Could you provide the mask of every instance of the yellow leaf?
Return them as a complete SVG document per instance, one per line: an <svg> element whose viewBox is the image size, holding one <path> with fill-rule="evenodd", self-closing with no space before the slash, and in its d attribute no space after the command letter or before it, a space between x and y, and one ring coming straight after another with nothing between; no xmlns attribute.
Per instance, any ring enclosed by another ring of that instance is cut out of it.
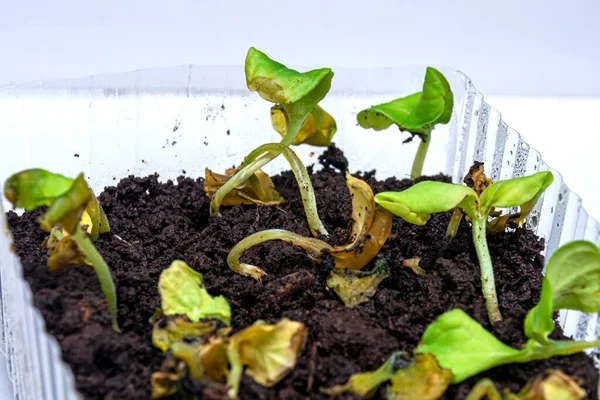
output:
<svg viewBox="0 0 600 400"><path fill-rule="evenodd" d="M398 370L391 379L392 384L388 391L388 400L435 400L441 397L451 383L454 377L451 371L440 367L432 354L428 353L416 354L412 362L408 367Z"/></svg>
<svg viewBox="0 0 600 400"><path fill-rule="evenodd" d="M158 319L155 323L152 332L152 341L154 346L165 352L175 343L180 341L187 337L200 337L214 334L217 330L218 324L218 320L208 320L200 322L192 322L186 315L171 315Z"/></svg>
<svg viewBox="0 0 600 400"><path fill-rule="evenodd" d="M237 333L230 338L229 346L227 352L231 366L228 382L230 389L229 393L230 397L237 397L241 375L245 365L246 373L258 383L266 387L270 387L276 384L288 374L295 366L298 354L305 344L307 333L304 324L284 318L275 325L269 325L259 320L253 325Z"/></svg>
<svg viewBox="0 0 600 400"><path fill-rule="evenodd" d="M269 205L280 205L284 200L275 189L272 181L268 175L259 170L241 186L234 189L226 195L221 204L227 206L232 206L246 204ZM218 191L220 187L232 177L235 173L236 169L228 169L225 175L215 173L206 167L205 174L204 191L210 199Z"/></svg>
<svg viewBox="0 0 600 400"><path fill-rule="evenodd" d="M378 261L376 266L373 271L365 273L360 271L348 270L337 271L335 270L331 271L327 281L327 286L335 291L338 296L342 299L346 307L353 307L357 305L368 301L375 293L378 285L384 279L389 276L386 265L384 261Z"/></svg>
<svg viewBox="0 0 600 400"><path fill-rule="evenodd" d="M319 106L317 105L309 115L306 121L293 141L292 145L306 144L325 147L330 145L337 130L337 126L333 117ZM284 109L281 105L276 105L271 108L271 122L274 129L284 138L287 131L288 117Z"/></svg>

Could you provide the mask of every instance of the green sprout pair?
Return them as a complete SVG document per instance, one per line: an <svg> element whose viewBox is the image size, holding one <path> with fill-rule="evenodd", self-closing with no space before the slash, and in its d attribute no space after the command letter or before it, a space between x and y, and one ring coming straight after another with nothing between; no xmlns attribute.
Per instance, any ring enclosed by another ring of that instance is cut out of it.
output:
<svg viewBox="0 0 600 400"><path fill-rule="evenodd" d="M5 197L16 207L30 211L38 207L47 206L47 210L38 220L41 228L51 234L45 244L49 251L48 265L52 272L72 264L88 264L94 269L100 282L102 292L105 296L108 310L111 316L113 329L118 332L116 291L108 266L93 244L100 233L108 232L110 228L105 214L92 191L81 174L74 180L59 174L55 174L42 169L29 169L13 175L6 181L4 188Z"/></svg>
<svg viewBox="0 0 600 400"><path fill-rule="evenodd" d="M449 83L440 71L428 66L425 76L422 91L383 104L377 105L362 111L357 116L357 120L360 126L366 129L371 128L378 131L385 129L394 124L402 131L407 131L413 135L408 141L412 140L415 135L421 138L417 153L414 159L411 171L411 180L421 176L424 163L431 138L431 133L437 124L446 124L450 121L453 109L454 99Z"/></svg>
<svg viewBox="0 0 600 400"><path fill-rule="evenodd" d="M552 172L540 172L533 175L493 183L479 194L470 187L433 181L423 181L402 192L384 192L376 195L375 200L379 205L412 224L425 225L433 213L442 213L459 207L471 219L473 239L480 266L482 289L489 318L493 324L502 319L498 304L492 262L487 243L486 227L491 224L497 229L499 224L506 226L520 226L531 211L544 191L553 181ZM516 207L520 207L520 212L499 217L495 208ZM489 216L497 216L496 220L488 222Z"/></svg>
<svg viewBox="0 0 600 400"><path fill-rule="evenodd" d="M274 61L258 50L250 48L247 55L245 65L246 82L249 89L256 92L266 100L276 104L271 111L272 125L283 137L281 142L262 145L246 156L242 165L213 193L208 193L211 197L211 215L218 215L221 204L226 204L225 200L230 192L247 185L248 181L257 180L256 175L262 168L281 154L285 155L298 182L311 233L316 236L329 234L318 216L313 187L304 166L289 146L293 144L306 143L316 145L329 145L336 129L335 122L318 104L330 90L333 73L328 67L301 73Z"/></svg>

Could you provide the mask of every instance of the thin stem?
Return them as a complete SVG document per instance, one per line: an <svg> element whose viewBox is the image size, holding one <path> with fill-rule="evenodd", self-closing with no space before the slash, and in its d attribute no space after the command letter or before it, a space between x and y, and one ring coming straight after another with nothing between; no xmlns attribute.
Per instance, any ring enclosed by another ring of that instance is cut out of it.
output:
<svg viewBox="0 0 600 400"><path fill-rule="evenodd" d="M309 256L316 259L320 256L321 251L325 249L331 251L334 249L326 243L317 239L304 237L295 233L289 231L278 229L272 229L255 233L245 238L234 246L234 248L229 252L227 260L229 267L235 272L242 275L251 277L260 282L265 274L266 275L265 271L258 267L253 265L241 263L239 260L245 251L261 243L272 240L280 240L301 247L307 251Z"/></svg>
<svg viewBox="0 0 600 400"><path fill-rule="evenodd" d="M239 390L240 383L242 378L243 370L243 366L240 359L238 352L230 346L228 346L227 353L228 358L230 366L230 370L227 378L228 394L229 398L233 399L237 399Z"/></svg>
<svg viewBox="0 0 600 400"><path fill-rule="evenodd" d="M418 149L417 153L413 162L411 173L411 179L415 179L421 176L424 163L431 138L428 134L426 137L421 139Z"/></svg>
<svg viewBox="0 0 600 400"><path fill-rule="evenodd" d="M457 234L457 232L464 214L463 213L457 206L454 210L446 232L446 236L455 237Z"/></svg>
<svg viewBox="0 0 600 400"><path fill-rule="evenodd" d="M303 164L296 154L288 147L280 143L270 143L258 147L249 154L247 159L255 159L245 166L220 188L213 197L211 203L211 209L216 197L223 188L241 174L242 178L237 178L242 182L250 178L255 171L251 174L246 168L266 158L272 159L282 153L290 165L299 186L304 207L310 229L313 236L328 235L327 231L320 219L318 213L314 191L310 178Z"/></svg>
<svg viewBox="0 0 600 400"><path fill-rule="evenodd" d="M480 265L482 287L482 291L486 302L486 307L489 319L492 324L501 321L502 317L499 308L495 285L494 273L490 255L487 243L486 232L486 219L485 216L481 218L472 218L472 226L474 242Z"/></svg>
<svg viewBox="0 0 600 400"><path fill-rule="evenodd" d="M102 257L98 252L89 238L83 234L82 228L78 226L75 231L71 236L89 262L90 261L99 279L102 291L105 296L108 310L111 315L112 322L112 326L115 331L120 332L117 319L117 311L116 290L110 273L110 269Z"/></svg>

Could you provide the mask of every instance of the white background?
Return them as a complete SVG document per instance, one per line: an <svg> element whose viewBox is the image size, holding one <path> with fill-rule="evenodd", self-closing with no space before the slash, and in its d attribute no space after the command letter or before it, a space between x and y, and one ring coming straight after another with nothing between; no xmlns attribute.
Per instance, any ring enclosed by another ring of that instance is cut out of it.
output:
<svg viewBox="0 0 600 400"><path fill-rule="evenodd" d="M388 66L412 64L448 65L461 70L470 76L491 105L501 111L509 125L519 131L532 146L539 150L552 167L562 172L567 183L583 197L585 206L595 218L600 218L600 191L595 174L600 168L600 126L595 116L600 114L600 2L596 0L546 1L507 0L494 2L478 1L328 1L324 0L270 1L222 1L86 0L20 1L0 0L0 85L13 82L84 76L94 74L191 63L212 65L241 64L248 46L256 46L284 63L320 66ZM0 151L10 140L10 132L0 132ZM0 379L0 399L11 398ZM5 364L0 359L0 373Z"/></svg>

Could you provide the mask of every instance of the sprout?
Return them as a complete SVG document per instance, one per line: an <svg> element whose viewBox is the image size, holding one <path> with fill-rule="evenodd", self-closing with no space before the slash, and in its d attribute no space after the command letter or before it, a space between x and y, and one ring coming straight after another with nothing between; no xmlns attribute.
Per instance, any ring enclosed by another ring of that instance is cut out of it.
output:
<svg viewBox="0 0 600 400"><path fill-rule="evenodd" d="M376 266L372 271L368 272L347 269L339 271L334 270L330 272L327 282L327 286L335 291L338 296L342 299L346 307L353 307L359 304L369 301L375 294L378 286L383 280L389 276L388 267L384 258L376 261Z"/></svg>
<svg viewBox="0 0 600 400"><path fill-rule="evenodd" d="M326 253L334 256L336 269L361 269L372 259L377 255L390 233L392 220L390 213L381 207L376 208L374 197L371 188L363 181L347 174L346 178L348 187L352 196L353 220L350 244L340 246L332 246L318 239L304 237L289 231L277 229L267 230L255 233L243 239L229 253L227 261L232 270L242 275L249 276L260 281L266 273L259 267L239 262L244 251L263 242L271 240L281 240L305 249L310 257L320 263L322 254Z"/></svg>
<svg viewBox="0 0 600 400"><path fill-rule="evenodd" d="M222 202L222 205L231 206L246 204L269 205L280 205L284 200L275 189L273 183L268 175L259 170L244 183L239 187L234 189L226 195ZM235 174L236 169L228 169L225 175L217 174L206 167L205 174L204 190L210 199L218 190L222 186Z"/></svg>
<svg viewBox="0 0 600 400"><path fill-rule="evenodd" d="M174 260L170 266L162 272L159 281L158 289L161 297L161 306L162 310L165 315L186 315L191 321L196 322L202 319L217 319L229 326L231 318L231 310L228 302L223 296L211 297L205 287L202 275L191 268L185 262L178 260Z"/></svg>
<svg viewBox="0 0 600 400"><path fill-rule="evenodd" d="M230 179L221 186L211 199L211 215L218 215L220 207L229 192L241 186L259 170L282 153L290 163L300 187L311 233L316 236L329 234L318 217L316 203L304 200L314 198L312 186L304 167L295 154L289 148L299 134L312 112L316 130L323 129L331 131L331 125L323 113L323 123L319 120L321 109L316 109L318 102L322 100L330 89L333 72L328 68L313 70L303 73L290 69L268 57L263 53L251 47L246 58L245 69L247 85L251 91L255 91L266 100L280 105L279 109L284 113L283 117L275 114L275 123L285 135L279 144L269 144L261 146L246 156L243 164ZM323 141L326 134L330 138L331 134L314 132L313 139ZM281 117L286 120L286 129L281 128ZM307 135L306 140L310 140Z"/></svg>
<svg viewBox="0 0 600 400"><path fill-rule="evenodd" d="M91 265L97 274L102 291L106 299L108 311L111 315L113 329L118 332L116 292L109 268L94 246L91 239L97 238L98 234L106 232L110 229L105 215L97 200L81 174L74 180L40 169L31 169L12 175L6 182L4 188L5 197L15 206L30 211L41 206L48 206L47 211L38 219L41 229L51 233L45 244L50 250L49 268L54 271L74 263ZM82 220L89 230L89 236L82 228ZM57 225L61 230L54 229Z"/></svg>
<svg viewBox="0 0 600 400"><path fill-rule="evenodd" d="M305 345L307 334L305 326L301 323L284 318L275 325L269 325L260 321L232 336L227 349L231 370L228 377L229 396L233 398L237 397L243 369L246 365L246 374L250 376L258 383L266 387L272 387L287 375L295 366L298 354Z"/></svg>
<svg viewBox="0 0 600 400"><path fill-rule="evenodd" d="M486 397L491 400L558 400L580 400L586 398L586 391L578 385L577 379L564 374L558 370L549 370L544 374L548 376L539 375L531 379L527 384L519 393L514 394L506 389L502 397L491 380L486 378L479 381L471 390L465 400L480 400Z"/></svg>
<svg viewBox="0 0 600 400"><path fill-rule="evenodd" d="M508 222L520 226L541 195L553 181L553 176L551 172L539 172L534 175L497 182L491 185L479 195L471 188L459 185L432 181L421 182L402 192L384 192L376 195L375 200L379 205L412 224L423 225L429 220L431 214L448 211L458 207L470 217L472 224L473 238L480 265L482 288L489 319L493 323L499 322L501 318L495 286L493 268L487 244L486 231L486 226L491 225L497 228L501 223L504 227ZM499 221L488 222L488 217L495 214L495 207L515 207L520 206L520 212L498 217Z"/></svg>
<svg viewBox="0 0 600 400"><path fill-rule="evenodd" d="M351 376L345 384L322 390L326 394L330 396L337 396L345 392L350 392L368 398L372 396L379 386L391 380L392 385L388 387L387 400L436 400L443 394L453 379L453 375L449 370L441 368L432 354L416 354L412 360L406 361L407 354L403 352L395 352L380 368L373 372L358 373Z"/></svg>
<svg viewBox="0 0 600 400"><path fill-rule="evenodd" d="M421 142L414 160L411 172L411 178L415 179L421 175L424 162L431 138L431 133L436 124L447 124L451 118L454 100L450 86L445 77L436 69L428 66L425 76L422 91L411 95L369 108L360 112L357 117L358 123L365 129L372 128L378 131L389 128L393 123L397 125L401 131L407 131L420 137Z"/></svg>
<svg viewBox="0 0 600 400"><path fill-rule="evenodd" d="M543 283L540 301L528 314L525 321L525 333L529 338L525 346L519 350L510 347L501 342L463 311L457 308L443 314L427 328L417 349L418 352L434 354L442 367L450 369L454 374L456 383L496 366L512 363L521 363L577 353L589 348L600 347L600 340L591 342L579 341L555 341L547 338L554 328L552 312L565 308L592 313L600 312L600 249L591 243L583 241L576 241L567 244L556 250L549 261Z"/></svg>

